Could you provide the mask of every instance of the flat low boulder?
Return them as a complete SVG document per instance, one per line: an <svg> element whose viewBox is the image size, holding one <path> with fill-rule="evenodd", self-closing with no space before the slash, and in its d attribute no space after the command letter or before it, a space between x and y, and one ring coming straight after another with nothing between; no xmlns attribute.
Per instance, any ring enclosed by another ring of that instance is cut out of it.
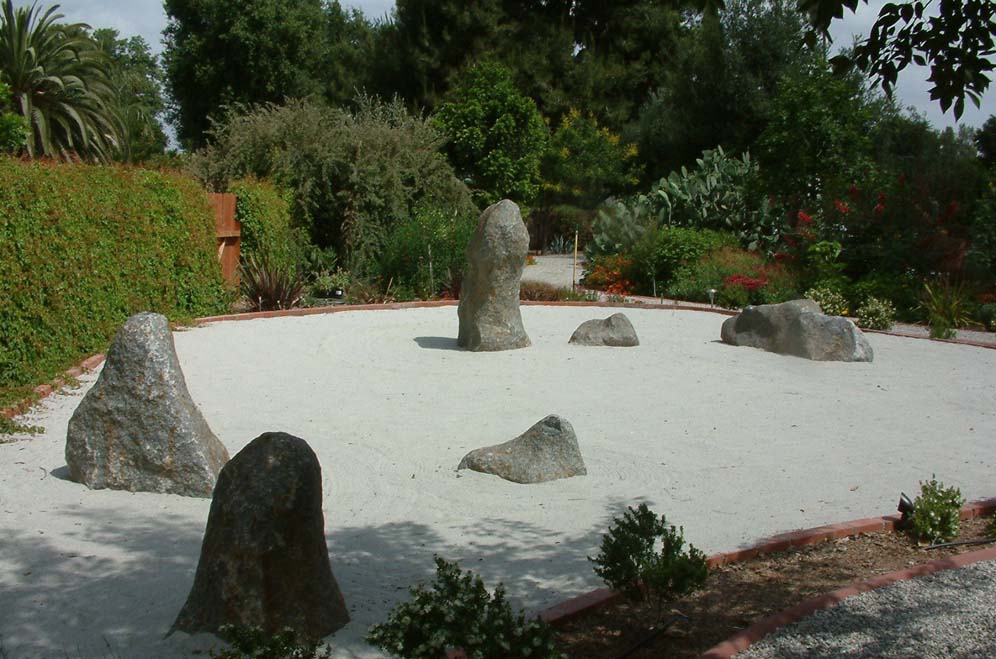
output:
<svg viewBox="0 0 996 659"><path fill-rule="evenodd" d="M458 346L471 351L502 351L528 347L531 343L522 323L519 301L521 278L528 250L529 236L517 205L508 199L488 207L480 217L476 231L467 248L467 264L462 283L458 311Z"/></svg>
<svg viewBox="0 0 996 659"><path fill-rule="evenodd" d="M565 418L550 414L521 435L505 443L472 450L461 461L457 469L470 469L478 472L495 475L512 482L524 484L532 484L587 474L573 427Z"/></svg>
<svg viewBox="0 0 996 659"><path fill-rule="evenodd" d="M587 346L632 347L639 345L639 339L632 324L624 314L617 313L605 319L595 319L586 321L577 328L571 337L569 343Z"/></svg>
<svg viewBox="0 0 996 659"><path fill-rule="evenodd" d="M270 432L256 438L231 459L220 474L211 506L193 586L170 632L177 631L218 633L224 625L259 627L271 635L289 626L299 638L317 641L342 628L349 620L348 611L332 571L326 543L322 502L322 476L318 458L304 440L286 433Z"/></svg>
<svg viewBox="0 0 996 659"><path fill-rule="evenodd" d="M157 313L140 313L128 319L116 335L97 381L80 403L69 422L65 453L70 479L91 488L166 493L197 497L210 497L218 474L229 458L227 450L212 432L190 395L178 359L167 319Z"/></svg>
<svg viewBox="0 0 996 659"><path fill-rule="evenodd" d="M864 334L849 320L842 317L824 315L816 302L806 299L770 305L748 306L739 314L726 320L723 324L721 332L722 341L731 345L755 347L771 352L795 356L818 361L873 362L873 351Z"/></svg>

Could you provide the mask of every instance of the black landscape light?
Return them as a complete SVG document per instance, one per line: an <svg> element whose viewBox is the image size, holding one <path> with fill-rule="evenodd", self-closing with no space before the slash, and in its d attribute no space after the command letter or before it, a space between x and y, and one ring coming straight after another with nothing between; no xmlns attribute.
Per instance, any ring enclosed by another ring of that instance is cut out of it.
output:
<svg viewBox="0 0 996 659"><path fill-rule="evenodd" d="M903 521L907 520L914 510L914 504L905 493L901 493L897 510L901 513Z"/></svg>

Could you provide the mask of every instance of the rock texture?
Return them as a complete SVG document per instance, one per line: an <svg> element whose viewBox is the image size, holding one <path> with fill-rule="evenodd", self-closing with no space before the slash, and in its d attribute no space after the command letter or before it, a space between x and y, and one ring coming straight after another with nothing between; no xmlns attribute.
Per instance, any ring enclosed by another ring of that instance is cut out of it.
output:
<svg viewBox="0 0 996 659"><path fill-rule="evenodd" d="M99 378L75 411L69 423L65 453L70 478L93 489L104 488L177 494L187 496L210 497L218 474L229 458L228 452L212 432L190 396L177 357L167 319L160 314L140 313L128 319L116 335Z"/></svg>
<svg viewBox="0 0 996 659"><path fill-rule="evenodd" d="M486 209L480 217L479 224L467 250L467 270L463 279L458 310L459 324L458 345L472 351L500 351L528 347L531 342L523 327L519 305L520 284L529 242L529 236L517 205L510 201L504 200Z"/></svg>
<svg viewBox="0 0 996 659"><path fill-rule="evenodd" d="M749 306L740 314L730 318L723 323L721 337L724 342L732 345L756 347L767 351L821 361L866 362L873 361L873 351L862 332L850 321L842 317L824 315L815 301L804 299L772 305Z"/></svg>
<svg viewBox="0 0 996 659"><path fill-rule="evenodd" d="M632 347L639 345L639 339L629 319L623 313L617 313L605 319L595 319L584 322L576 329L570 339L570 343L586 346Z"/></svg>
<svg viewBox="0 0 996 659"><path fill-rule="evenodd" d="M567 420L552 414L542 420L518 437L502 444L477 449L467 454L459 464L458 469L469 469L483 473L492 474L516 483L530 484L587 474L574 430Z"/></svg>
<svg viewBox="0 0 996 659"><path fill-rule="evenodd" d="M226 465L219 477L211 506L194 583L191 591L171 630L217 633L222 625L257 626L272 634L288 626L302 638L318 641L349 622L347 609L332 572L325 539L322 505L322 476L318 459L305 441L285 433L265 433L251 442Z"/></svg>

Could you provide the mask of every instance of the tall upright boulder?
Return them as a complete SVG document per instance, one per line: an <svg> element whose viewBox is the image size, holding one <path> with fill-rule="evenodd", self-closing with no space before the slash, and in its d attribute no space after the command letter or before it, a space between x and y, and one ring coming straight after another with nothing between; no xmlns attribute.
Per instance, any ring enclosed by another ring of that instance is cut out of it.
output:
<svg viewBox="0 0 996 659"><path fill-rule="evenodd" d="M800 299L779 304L748 306L739 314L726 320L721 327L721 340L732 345L755 347L771 352L820 361L871 362L874 357L873 351L863 333L847 318L823 315L817 302L807 299Z"/></svg>
<svg viewBox="0 0 996 659"><path fill-rule="evenodd" d="M517 205L513 201L505 200L493 205L484 211L467 251L467 269L463 279L458 310L459 324L458 345L472 351L500 351L528 347L531 343L523 327L519 305L520 284L529 242L529 236Z"/></svg>
<svg viewBox="0 0 996 659"><path fill-rule="evenodd" d="M222 626L259 627L271 634L289 626L301 639L318 640L338 630L349 621L348 611L331 568L326 544L322 506L322 476L318 459L304 440L285 433L273 432L262 434L240 451L221 471L211 506L193 586L171 631L218 633Z"/></svg>
<svg viewBox="0 0 996 659"><path fill-rule="evenodd" d="M229 458L226 448L214 435L190 396L176 353L171 331L166 317L153 313L140 313L128 319L118 332L108 352L106 361L97 381L78 406L69 422L65 453L70 479L92 488L167 493L196 497L210 497L218 474Z"/></svg>

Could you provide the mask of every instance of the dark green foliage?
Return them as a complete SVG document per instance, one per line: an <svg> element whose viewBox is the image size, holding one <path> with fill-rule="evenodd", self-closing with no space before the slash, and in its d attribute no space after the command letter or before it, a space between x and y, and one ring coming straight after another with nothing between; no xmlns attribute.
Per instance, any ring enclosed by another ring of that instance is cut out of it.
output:
<svg viewBox="0 0 996 659"><path fill-rule="evenodd" d="M26 122L23 117L7 110L10 106L11 99L9 87L0 78L0 153L16 153L25 147L29 133Z"/></svg>
<svg viewBox="0 0 996 659"><path fill-rule="evenodd" d="M293 265L278 262L265 251L259 253L247 255L240 269L240 291L248 301L252 311L267 311L289 309L299 304L303 296L306 282L299 270Z"/></svg>
<svg viewBox="0 0 996 659"><path fill-rule="evenodd" d="M241 225L240 253L244 261L249 258L265 254L272 264L281 268L297 268L306 262L306 236L292 226L288 194L268 183L250 178L233 183L229 191L236 195L236 216Z"/></svg>
<svg viewBox="0 0 996 659"><path fill-rule="evenodd" d="M316 642L308 642L299 640L296 633L289 627L271 636L258 627L247 628L230 625L223 625L219 634L231 647L218 651L212 649L209 656L213 659L331 659L331 647L327 645L323 646Z"/></svg>
<svg viewBox="0 0 996 659"><path fill-rule="evenodd" d="M481 204L488 205L506 198L522 203L528 203L534 199L539 189L541 159L548 140L548 130L534 102L517 90L508 70L492 61L472 66L462 77L461 81L435 115L434 120L449 140L446 149L458 175L466 180Z"/></svg>
<svg viewBox="0 0 996 659"><path fill-rule="evenodd" d="M422 207L436 207L452 215L474 211L466 186L456 179L444 156L438 151L444 139L426 119L410 115L398 101L387 103L361 97L354 113L308 101L290 101L282 106L268 105L229 114L211 133L212 144L191 158L191 171L218 190L226 190L230 182L250 175L269 180L291 191L293 201L291 212L294 221L306 230L312 243L320 247L333 247L343 265L359 276L374 269L384 242L392 227Z"/></svg>
<svg viewBox="0 0 996 659"><path fill-rule="evenodd" d="M801 291L797 274L778 264L767 264L760 255L734 247L722 247L707 254L691 267L681 270L666 292L669 297L681 300L701 302L712 302L726 308L739 309L749 304L768 304L782 302L800 297ZM715 291L712 301L709 295L710 289Z"/></svg>
<svg viewBox="0 0 996 659"><path fill-rule="evenodd" d="M140 311L155 311L179 319L224 312L227 300L216 255L213 216L203 189L193 180L176 174L108 167L30 163L0 157L0 292L0 401L19 392L8 389L45 381L88 355L104 349L126 318Z"/></svg>
<svg viewBox="0 0 996 659"><path fill-rule="evenodd" d="M600 553L594 559L589 558L595 565L594 571L611 588L634 600L642 601L648 592L658 598L658 603L693 592L704 584L708 574L708 567L703 553L690 544L686 551L682 530L667 524L663 515L659 518L643 503L636 508L629 507L622 517L615 518L607 534L603 535Z"/></svg>
<svg viewBox="0 0 996 659"><path fill-rule="evenodd" d="M436 579L428 590L421 584L410 588L411 600L397 605L390 613L386 622L371 627L366 638L367 642L392 655L408 659L440 659L447 651L458 647L463 648L468 659L507 659L511 657L529 657L539 659L557 659L563 656L555 650L550 626L538 618L527 620L523 613L514 613L506 599L503 585L499 585L492 594L488 592L481 578L470 571L463 572L456 563L450 563L437 556L435 560L437 571Z"/></svg>
<svg viewBox="0 0 996 659"><path fill-rule="evenodd" d="M989 167L996 166L996 115L991 115L976 133L974 140L984 166Z"/></svg>
<svg viewBox="0 0 996 659"><path fill-rule="evenodd" d="M978 317L988 331L996 331L996 303L981 304L978 313Z"/></svg>
<svg viewBox="0 0 996 659"><path fill-rule="evenodd" d="M648 235L634 246L632 253L634 276L631 281L642 291L656 286L656 290L663 292L698 263L706 254L726 246L733 246L737 244L736 238L730 235L706 229L697 229L668 226L663 226L655 232Z"/></svg>
<svg viewBox="0 0 996 659"><path fill-rule="evenodd" d="M379 261L381 279L393 282L394 287L404 287L410 289L417 297L428 299L442 292L458 294L466 260L466 250L476 227L476 217L474 213L454 215L437 208L419 208L410 217L402 219L392 227L386 239Z"/></svg>
<svg viewBox="0 0 996 659"><path fill-rule="evenodd" d="M950 541L957 537L960 529L960 508L966 503L958 488L946 487L933 476L929 482L921 482L921 494L913 501L913 509L909 519L914 540L932 543Z"/></svg>

